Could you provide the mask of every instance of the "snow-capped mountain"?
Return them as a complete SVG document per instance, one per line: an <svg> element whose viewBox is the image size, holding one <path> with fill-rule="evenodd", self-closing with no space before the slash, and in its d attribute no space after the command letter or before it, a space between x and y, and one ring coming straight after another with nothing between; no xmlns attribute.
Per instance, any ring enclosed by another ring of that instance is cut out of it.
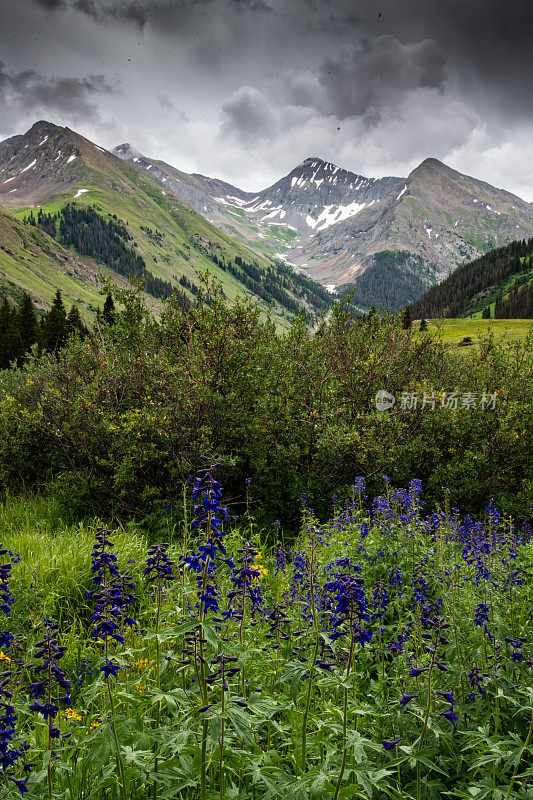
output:
<svg viewBox="0 0 533 800"><path fill-rule="evenodd" d="M366 178L315 157L307 159L273 185L256 193L245 192L224 182L200 175L187 175L164 163L147 158L126 145L121 145L113 152L150 174L186 201L218 227L270 257L276 257L303 270L331 289L343 284L354 284L356 301L363 307L383 303L395 309L422 294L431 285L442 280L458 266L493 248L513 240L533 235L533 205L505 191L455 171L434 158L427 159L407 177Z"/></svg>
<svg viewBox="0 0 533 800"><path fill-rule="evenodd" d="M227 205L239 207L261 224L290 226L306 239L312 232L323 230L339 222L354 216L365 208L373 205L395 189L402 179L392 177L377 179L360 176L315 157L309 158L272 186L252 196L222 195L217 200Z"/></svg>

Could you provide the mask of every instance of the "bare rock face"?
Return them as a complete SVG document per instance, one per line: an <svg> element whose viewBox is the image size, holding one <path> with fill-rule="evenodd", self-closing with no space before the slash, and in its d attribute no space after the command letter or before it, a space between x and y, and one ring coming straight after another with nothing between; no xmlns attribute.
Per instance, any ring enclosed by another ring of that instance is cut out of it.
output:
<svg viewBox="0 0 533 800"><path fill-rule="evenodd" d="M146 174L160 186L161 195L181 200L238 242L254 249L258 254L290 264L332 289L352 284L360 307L383 304L393 309L410 302L461 265L498 246L533 235L533 205L505 191L451 169L436 159L426 159L407 177L366 178L315 157L310 157L270 187L252 194L222 181L197 174L189 175L161 161L149 158L125 142L111 153L70 130L40 120L25 134L0 142L0 204L8 208L33 207L71 190L73 199L83 193L95 172L115 192L130 194L132 187L116 164L126 161L133 174Z"/></svg>
<svg viewBox="0 0 533 800"><path fill-rule="evenodd" d="M151 160L132 150L129 145L120 145L114 152L142 169L151 169L151 174L220 228L242 239L262 253L281 260L303 270L332 290L343 284L353 285L361 307L383 304L396 309L423 293L429 286L442 280L457 267L496 247L518 238L527 238L533 234L533 205L507 192L458 172L433 158L426 159L407 177L366 178L315 157L309 158L273 185L256 193L246 192L218 180L199 175L187 175L164 163Z"/></svg>

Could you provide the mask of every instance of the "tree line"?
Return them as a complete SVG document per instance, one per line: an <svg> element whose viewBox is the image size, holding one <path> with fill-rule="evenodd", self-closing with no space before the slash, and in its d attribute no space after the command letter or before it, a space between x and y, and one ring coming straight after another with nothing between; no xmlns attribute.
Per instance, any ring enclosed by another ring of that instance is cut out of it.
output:
<svg viewBox="0 0 533 800"><path fill-rule="evenodd" d="M36 218L32 211L25 221L32 225L39 227L66 247L73 247L79 253L90 257L104 264L120 275L129 278L133 277L141 281L144 291L159 299L168 297L178 290L170 282L157 277L147 269L144 258L128 245L133 239L124 224L117 218L105 219L91 207L79 207L74 204L69 204L54 214L49 214L39 209ZM183 300L187 299L183 293Z"/></svg>
<svg viewBox="0 0 533 800"><path fill-rule="evenodd" d="M533 318L533 284L520 287L513 287L506 299L499 299L495 305L494 317L504 319L517 318L528 319Z"/></svg>
<svg viewBox="0 0 533 800"><path fill-rule="evenodd" d="M73 303L68 314L59 289L48 312L40 315L29 294L24 293L19 306L15 307L5 298L0 308L0 369L7 369L14 365L20 367L27 361L33 347L37 345L37 354L48 353L56 353L66 345L70 337L77 335L83 339L90 333L82 318L77 306ZM115 324L115 309L112 293L107 294L102 313L98 309L97 324Z"/></svg>
<svg viewBox="0 0 533 800"><path fill-rule="evenodd" d="M475 260L458 268L442 283L433 287L420 298L411 304L411 311L413 318L434 318L442 316L451 317L459 317L477 309L472 304L473 299L482 291L493 288L513 275L524 271L531 267L531 256L533 252L533 238L511 242L505 246L495 249ZM488 302L484 299L483 306Z"/></svg>

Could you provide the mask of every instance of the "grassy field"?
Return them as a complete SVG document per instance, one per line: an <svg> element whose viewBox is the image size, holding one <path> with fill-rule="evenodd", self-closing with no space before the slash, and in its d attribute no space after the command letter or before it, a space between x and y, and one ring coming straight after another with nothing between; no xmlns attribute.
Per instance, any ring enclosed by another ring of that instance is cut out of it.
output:
<svg viewBox="0 0 533 800"><path fill-rule="evenodd" d="M438 337L443 343L452 345L456 347L465 337L470 337L475 345L480 336L486 336L491 330L498 341L523 341L533 329L533 320L523 319L501 319L495 320L463 318L439 319L428 321L428 333ZM414 330L418 332L419 324L417 321L413 326Z"/></svg>
<svg viewBox="0 0 533 800"><path fill-rule="evenodd" d="M195 527L176 528L169 517L160 533L171 543L152 546L140 528L103 532L97 519L70 524L43 498L6 499L0 506L4 610L1 655L5 714L0 719L0 737L11 761L0 777L5 800L26 795L26 800L344 800L433 800L441 797L528 800L533 752L530 622L533 596L527 576L532 568L531 530L503 520L492 505L478 526L447 513L422 517L419 480L367 502L363 478L356 478L353 499L321 527L304 505L302 530L292 549L267 549L258 530L244 517L237 529L203 511L205 502L224 518L220 484L204 472L195 482Z"/></svg>

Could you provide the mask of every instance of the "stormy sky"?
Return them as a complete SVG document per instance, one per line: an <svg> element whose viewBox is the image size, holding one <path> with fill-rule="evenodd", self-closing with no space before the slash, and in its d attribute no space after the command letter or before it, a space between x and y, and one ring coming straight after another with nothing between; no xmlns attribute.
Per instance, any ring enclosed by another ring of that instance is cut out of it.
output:
<svg viewBox="0 0 533 800"><path fill-rule="evenodd" d="M433 156L459 170L533 200L533 52L529 27L533 16L530 0L285 0L0 0L0 139L24 131L39 118L68 126L108 148L125 141L150 156L163 159L182 170L211 175L252 191L269 185L309 156L318 156L365 176L405 175L426 157Z"/></svg>

